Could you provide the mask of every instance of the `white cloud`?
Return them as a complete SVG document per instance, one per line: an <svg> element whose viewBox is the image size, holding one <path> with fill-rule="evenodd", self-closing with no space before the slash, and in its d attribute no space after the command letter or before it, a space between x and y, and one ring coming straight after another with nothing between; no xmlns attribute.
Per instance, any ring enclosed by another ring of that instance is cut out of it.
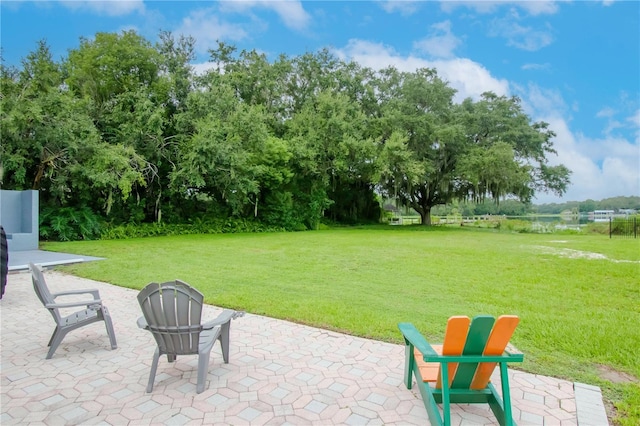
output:
<svg viewBox="0 0 640 426"><path fill-rule="evenodd" d="M478 13L492 13L504 6L517 7L522 9L531 15L552 14L558 12L558 1L546 0L477 0L469 1L447 0L442 0L441 7L445 12L450 12L459 7L466 7L474 10Z"/></svg>
<svg viewBox="0 0 640 426"><path fill-rule="evenodd" d="M218 64L213 62L202 62L204 63L200 63L192 64L193 72L197 75L204 75L207 71L212 70L217 68Z"/></svg>
<svg viewBox="0 0 640 426"><path fill-rule="evenodd" d="M259 7L272 10L277 13L280 18L288 28L300 31L307 29L311 22L311 17L304 9L301 2L297 0L233 0L219 3L221 12L235 12L244 13L254 8Z"/></svg>
<svg viewBox="0 0 640 426"><path fill-rule="evenodd" d="M604 108L597 112L596 116L597 118L610 117L614 116L616 112L613 108L609 107L604 107Z"/></svg>
<svg viewBox="0 0 640 426"><path fill-rule="evenodd" d="M335 54L342 59L353 60L363 66L375 69L382 69L389 66L393 66L402 71L410 72L420 68L436 68L440 77L448 81L451 87L455 88L458 92L455 97L455 101L459 102L468 97L478 99L483 92L492 91L499 95L506 95L509 91L509 85L506 80L493 77L487 69L481 65L466 58L443 59L431 61L412 55L404 57L395 52L393 48L377 43L352 39L344 48L334 50Z"/></svg>
<svg viewBox="0 0 640 426"><path fill-rule="evenodd" d="M606 106L596 113L596 118L606 119L606 125L603 131L604 135L610 135L617 129L621 129L625 127L625 123L616 118L618 111L608 106Z"/></svg>
<svg viewBox="0 0 640 426"><path fill-rule="evenodd" d="M507 44L528 51L536 51L552 43L554 39L549 28L543 29L535 29L531 27L520 25L521 17L513 8L508 15L503 18L497 18L492 21L490 27L489 36L499 36L507 39Z"/></svg>
<svg viewBox="0 0 640 426"><path fill-rule="evenodd" d="M623 196L640 195L640 146L622 138L591 139L581 134L576 135L572 133L564 119L560 117L545 117L544 119L557 134L554 141L558 155L550 158L551 165L564 164L572 171L571 184L566 193L562 198L542 193L538 194L536 202L541 203L560 202L564 200L570 200L579 201L589 199L601 199L616 196Z"/></svg>
<svg viewBox="0 0 640 426"><path fill-rule="evenodd" d="M418 10L419 1L404 0L406 1L394 0L382 0L379 2L381 6L386 12L391 13L398 12L404 16L408 16L414 13Z"/></svg>
<svg viewBox="0 0 640 426"><path fill-rule="evenodd" d="M558 5L558 1L536 0L520 0L513 3L525 10L530 14L534 16L544 14L555 14L559 9Z"/></svg>
<svg viewBox="0 0 640 426"><path fill-rule="evenodd" d="M603 6L610 6L617 0L603 0L602 2Z"/></svg>
<svg viewBox="0 0 640 426"><path fill-rule="evenodd" d="M633 129L635 137L635 142L640 148L640 109L639 109L631 116L627 117L626 122L629 123L629 127ZM639 164L639 168L640 170L640 166Z"/></svg>
<svg viewBox="0 0 640 426"><path fill-rule="evenodd" d="M530 115L547 115L552 114L560 116L564 115L567 110L567 107L562 95L558 90L542 88L534 84L530 83L527 91L523 98L524 102L524 107Z"/></svg>
<svg viewBox="0 0 640 426"><path fill-rule="evenodd" d="M628 117L626 121L630 123L631 123L631 125L637 128L640 128L640 109L633 114L633 115Z"/></svg>
<svg viewBox="0 0 640 426"><path fill-rule="evenodd" d="M549 63L537 64L539 63L528 63L521 66L522 71L523 70L542 70L547 71L551 69L551 64Z"/></svg>
<svg viewBox="0 0 640 426"><path fill-rule="evenodd" d="M439 60L431 62L429 66L437 69L439 74L450 83L451 87L455 88L458 92L454 98L458 102L468 97L478 99L483 92L491 91L498 95L508 95L509 91L509 84L507 80L494 78L489 71L482 65L466 58L456 58L449 60Z"/></svg>
<svg viewBox="0 0 640 426"><path fill-rule="evenodd" d="M527 17L543 14L552 14L557 12L558 6L556 1L541 1L537 0L525 1L477 1L442 1L442 9L450 12L457 8L462 6L474 9L477 13L494 13L504 6L508 6L508 10L505 16L500 18L496 17L490 20L482 19L487 22L488 32L489 37L504 37L507 41L507 45L529 51L536 51L551 44L554 40L551 26L547 23L542 26L536 28L522 24ZM525 12L521 17L521 11Z"/></svg>
<svg viewBox="0 0 640 426"><path fill-rule="evenodd" d="M624 92L616 109L606 106L596 113L596 118L605 119L607 124L602 133L608 136L614 136L618 134L633 134L636 139L636 143L640 143L640 111L634 103L627 100Z"/></svg>
<svg viewBox="0 0 640 426"><path fill-rule="evenodd" d="M549 165L563 164L572 171L571 182L565 195L561 197L541 192L537 194L535 203L546 203L592 199L600 199L616 196L640 195L640 140L632 141L622 136L614 136L605 132L605 136L601 138L592 138L571 129L571 112L576 109L574 105L568 105L559 90L544 88L530 82L527 86L512 85L513 90L522 100L523 110L535 121L543 121L549 123L549 128L556 133L553 142L558 155L548 154ZM607 106L597 114L608 119L616 112ZM637 118L640 120L640 111ZM630 118L630 122L636 120Z"/></svg>
<svg viewBox="0 0 640 426"><path fill-rule="evenodd" d="M558 197L551 194L539 193L536 199L537 203L561 202L565 200L579 201L589 199L600 199L616 196L640 195L640 141L631 141L624 137L607 135L602 138L591 138L579 133L572 132L568 123L565 101L557 90L543 89L531 83L523 96L523 105L536 121L546 121L557 135L553 140L557 155L548 156L550 165L563 164L572 171L571 183L565 195ZM609 117L613 110L605 108L600 112L603 117Z"/></svg>
<svg viewBox="0 0 640 426"><path fill-rule="evenodd" d="M117 16L126 15L135 12L144 12L145 8L143 0L97 0L71 1L60 1L66 7L73 10L87 10L100 15Z"/></svg>
<svg viewBox="0 0 640 426"><path fill-rule="evenodd" d="M424 39L414 42L414 48L424 52L434 57L447 58L454 56L454 51L462 41L451 32L451 22L448 20L446 21L434 24L431 27L432 30L430 36Z"/></svg>
<svg viewBox="0 0 640 426"><path fill-rule="evenodd" d="M196 49L200 52L206 52L207 49L215 47L217 40L227 40L238 41L248 37L248 33L242 25L224 22L214 13L213 9L202 9L192 11L188 16L184 18L181 24L175 31L175 33L193 36L196 40Z"/></svg>

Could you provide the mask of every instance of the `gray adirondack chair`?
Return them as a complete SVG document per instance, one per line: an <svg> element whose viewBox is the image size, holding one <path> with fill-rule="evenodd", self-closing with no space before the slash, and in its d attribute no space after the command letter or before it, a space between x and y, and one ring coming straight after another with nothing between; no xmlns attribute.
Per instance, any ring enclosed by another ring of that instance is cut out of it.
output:
<svg viewBox="0 0 640 426"><path fill-rule="evenodd" d="M50 359L66 335L71 331L98 321L104 321L112 349L117 349L117 344L111 318L107 307L102 303L98 290L92 289L72 290L55 293L51 293L48 288L41 269L33 263L29 263L29 268L31 272L33 285L36 295L55 320L56 326L48 344L49 350L45 359ZM92 299L68 302L56 302L57 297L90 294ZM70 308L85 307L84 309L65 316L61 314L60 309Z"/></svg>
<svg viewBox="0 0 640 426"><path fill-rule="evenodd" d="M169 362L174 362L178 355L198 355L197 387L196 393L203 392L208 369L210 353L216 341L220 340L224 363L229 363L229 333L231 320L245 314L241 311L225 310L214 320L201 324L201 318L204 296L198 290L179 280L161 283L151 283L141 290L137 297L144 315L137 320L138 327L151 332L157 344L153 359L147 388L147 392L151 392L153 388L155 377L160 356L166 354Z"/></svg>

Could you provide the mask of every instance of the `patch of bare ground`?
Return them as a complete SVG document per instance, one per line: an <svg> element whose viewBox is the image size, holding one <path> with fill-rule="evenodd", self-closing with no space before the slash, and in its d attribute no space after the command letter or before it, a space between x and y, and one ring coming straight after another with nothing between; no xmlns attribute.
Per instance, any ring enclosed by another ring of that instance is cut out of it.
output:
<svg viewBox="0 0 640 426"><path fill-rule="evenodd" d="M546 254L550 254L565 258L576 259L603 260L607 260L616 263L640 263L640 261L624 260L610 259L605 255L598 253L591 252L564 248L560 248L544 246L532 246L532 248Z"/></svg>
<svg viewBox="0 0 640 426"><path fill-rule="evenodd" d="M607 260L608 259L605 255L597 253L571 249L565 248L561 248L542 246L533 246L533 248L542 252L546 254L551 254L566 258L577 259Z"/></svg>
<svg viewBox="0 0 640 426"><path fill-rule="evenodd" d="M603 379L615 384L634 383L640 382L637 378L630 374L618 371L608 365L596 364L596 366L599 376ZM620 423L615 421L617 418L617 410L614 403L607 398L603 398L603 402L610 424L618 426Z"/></svg>
<svg viewBox="0 0 640 426"><path fill-rule="evenodd" d="M600 377L613 383L636 383L640 382L637 378L630 374L616 370L609 366L598 364L596 366Z"/></svg>

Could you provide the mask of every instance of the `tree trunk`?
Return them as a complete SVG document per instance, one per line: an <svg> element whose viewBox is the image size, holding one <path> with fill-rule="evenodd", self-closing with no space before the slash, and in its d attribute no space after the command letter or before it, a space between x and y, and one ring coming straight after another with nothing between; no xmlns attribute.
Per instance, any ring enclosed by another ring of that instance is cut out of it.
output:
<svg viewBox="0 0 640 426"><path fill-rule="evenodd" d="M420 210L421 220L421 224L424 226L431 226L431 208L430 206L428 207L424 207Z"/></svg>
<svg viewBox="0 0 640 426"><path fill-rule="evenodd" d="M37 173L34 179L34 181L31 189L35 190L39 190L41 186L41 180L44 174L45 165L44 163L40 163L38 167Z"/></svg>

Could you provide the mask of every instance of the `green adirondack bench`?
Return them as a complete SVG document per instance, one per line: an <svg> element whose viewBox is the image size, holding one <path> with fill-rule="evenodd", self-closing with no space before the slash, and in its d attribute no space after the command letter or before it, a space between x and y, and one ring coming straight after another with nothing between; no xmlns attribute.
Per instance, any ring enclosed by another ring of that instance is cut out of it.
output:
<svg viewBox="0 0 640 426"><path fill-rule="evenodd" d="M523 362L523 354L504 351L519 321L518 316L504 315L495 320L493 316L477 316L471 321L467 316L456 316L449 318L446 329L444 343L440 345L430 345L417 329L411 323L399 323L399 328L405 338L406 352L404 380L408 389L412 388L414 374L432 425L451 425L450 403L488 403L500 425L515 425L512 414L508 377L507 362ZM490 381L490 376L498 363L500 367L502 398ZM442 403L442 415L438 405Z"/></svg>

